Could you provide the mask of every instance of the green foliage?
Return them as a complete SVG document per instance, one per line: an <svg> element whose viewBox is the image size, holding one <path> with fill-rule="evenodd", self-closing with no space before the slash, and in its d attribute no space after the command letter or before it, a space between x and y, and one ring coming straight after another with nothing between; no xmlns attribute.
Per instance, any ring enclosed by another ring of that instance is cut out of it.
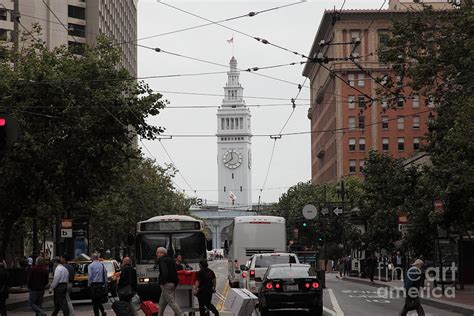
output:
<svg viewBox="0 0 474 316"><path fill-rule="evenodd" d="M151 139L157 136L163 129L145 123L147 116L157 115L166 103L143 82L137 82L123 69L119 67L120 53L107 39L99 39L95 48L87 48L83 56L73 55L65 46L49 50L42 43L26 46L18 53L7 50L0 62L0 110L10 113L18 119L21 127L21 135L19 140L0 162L0 200L9 202L1 204L2 243L0 249L0 256L4 255L14 224L28 216L51 223L52 214L90 214L92 201L101 195L120 179L130 160L138 158L139 152L133 145L133 129L139 136ZM15 69L11 66L16 61Z"/></svg>
<svg viewBox="0 0 474 316"><path fill-rule="evenodd" d="M94 247L102 248L123 245L127 246L127 238L134 234L137 222L156 216L168 214L187 214L191 203L182 193L175 193L169 168L164 168L154 165L151 160L133 160L119 180L106 192L95 201L93 208L91 228Z"/></svg>
<svg viewBox="0 0 474 316"><path fill-rule="evenodd" d="M425 96L431 96L436 106L436 116L430 127L428 151L431 155L433 166L429 172L429 184L433 193L444 202L445 212L438 220L441 225L456 232L463 234L474 228L474 201L473 197L474 187L474 164L472 123L474 118L474 40L474 12L472 1L465 1L461 6L447 11L437 11L427 8L422 12L411 12L404 18L394 23L391 36L386 43L386 48L380 54L381 60L387 63L406 79L411 89Z"/></svg>

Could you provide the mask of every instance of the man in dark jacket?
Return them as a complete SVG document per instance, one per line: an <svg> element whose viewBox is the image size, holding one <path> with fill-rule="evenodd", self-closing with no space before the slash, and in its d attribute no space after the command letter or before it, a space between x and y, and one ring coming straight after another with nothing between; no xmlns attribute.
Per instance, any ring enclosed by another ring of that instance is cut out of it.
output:
<svg viewBox="0 0 474 316"><path fill-rule="evenodd" d="M49 276L48 267L45 261L42 257L37 257L36 261L36 265L31 268L28 273L29 304L30 308L36 313L36 316L44 316L48 315L42 309L43 300L45 289L49 282Z"/></svg>
<svg viewBox="0 0 474 316"><path fill-rule="evenodd" d="M130 257L125 257L122 262L122 266L119 281L117 285L118 290L119 294L119 299L123 301L130 301L133 296L137 291L137 275L136 270L132 267L132 263ZM128 298L120 294L121 290L130 285L131 290L131 294Z"/></svg>
<svg viewBox="0 0 474 316"><path fill-rule="evenodd" d="M406 316L409 310L416 310L419 316L425 316L424 310L421 304L420 299L420 292L424 285L425 276L422 269L425 263L420 259L416 259L411 268L407 270L406 275L404 281L404 285L406 292L406 297L404 306L400 316Z"/></svg>
<svg viewBox="0 0 474 316"><path fill-rule="evenodd" d="M5 316L7 315L6 308L6 300L9 296L9 278L8 273L6 270L5 264L4 262L0 262L0 314L1 316Z"/></svg>
<svg viewBox="0 0 474 316"><path fill-rule="evenodd" d="M180 316L185 316L175 301L175 293L176 287L178 283L178 279L175 260L167 255L167 249L159 246L156 251L156 255L158 259L159 277L159 282L161 290L161 294L159 302L159 316L163 316L167 305L169 305L174 312L174 314Z"/></svg>

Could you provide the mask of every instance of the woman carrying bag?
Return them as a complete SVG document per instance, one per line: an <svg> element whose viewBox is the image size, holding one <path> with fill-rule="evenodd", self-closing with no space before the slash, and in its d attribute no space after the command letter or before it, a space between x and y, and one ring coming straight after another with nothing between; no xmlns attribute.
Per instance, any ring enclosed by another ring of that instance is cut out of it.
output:
<svg viewBox="0 0 474 316"><path fill-rule="evenodd" d="M137 309L132 302L132 298L136 295L137 291L137 275L136 270L132 267L132 263L130 257L124 257L122 263L122 267L118 284L117 283L118 294L120 302L126 302L132 315L137 315L136 310Z"/></svg>

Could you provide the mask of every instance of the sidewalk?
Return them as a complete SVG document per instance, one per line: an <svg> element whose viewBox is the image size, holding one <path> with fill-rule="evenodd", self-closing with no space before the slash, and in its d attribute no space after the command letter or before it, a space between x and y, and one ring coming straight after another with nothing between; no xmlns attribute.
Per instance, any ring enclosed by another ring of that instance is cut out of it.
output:
<svg viewBox="0 0 474 316"><path fill-rule="evenodd" d="M439 308L457 312L467 315L474 315L474 285L465 285L464 290L455 289L455 297L446 297L444 294L442 298L422 297L420 301L424 304L433 306ZM340 278L346 281L364 284L376 287L382 287L392 289L403 288L403 281L398 280L388 281L380 281L375 278L373 283L369 279L365 279L356 277L346 277ZM433 284L427 282L425 287L433 290ZM435 292L439 294L441 290Z"/></svg>

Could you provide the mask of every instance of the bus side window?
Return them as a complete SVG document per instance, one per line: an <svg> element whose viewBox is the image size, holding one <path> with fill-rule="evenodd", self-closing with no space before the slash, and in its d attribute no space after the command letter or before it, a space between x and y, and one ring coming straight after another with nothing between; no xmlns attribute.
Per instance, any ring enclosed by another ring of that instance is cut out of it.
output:
<svg viewBox="0 0 474 316"><path fill-rule="evenodd" d="M289 256L289 263L296 263L296 261L295 256Z"/></svg>

